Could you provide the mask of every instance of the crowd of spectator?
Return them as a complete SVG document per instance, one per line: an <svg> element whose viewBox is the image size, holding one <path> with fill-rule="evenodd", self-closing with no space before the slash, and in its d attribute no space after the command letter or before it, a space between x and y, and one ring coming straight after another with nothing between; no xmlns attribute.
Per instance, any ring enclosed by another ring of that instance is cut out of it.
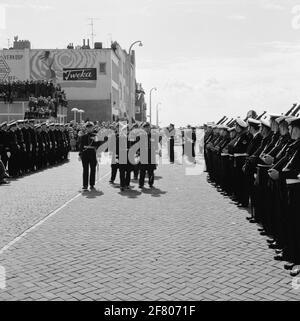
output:
<svg viewBox="0 0 300 321"><path fill-rule="evenodd" d="M69 131L70 143L71 151L79 151L79 138L81 134L85 127L83 122L82 124L78 123L71 122L69 127ZM94 121L95 129L97 131L104 128L109 129L112 125L113 123L108 121L100 123L99 121Z"/></svg>
<svg viewBox="0 0 300 321"><path fill-rule="evenodd" d="M29 99L28 105L28 109L25 113L25 119L49 119L47 118L52 117L56 118L57 117L57 113L58 101L55 99L50 97L50 96L46 98L41 96L38 98L31 96Z"/></svg>
<svg viewBox="0 0 300 321"><path fill-rule="evenodd" d="M0 82L0 94L3 99L5 103L11 103L15 100L25 99L27 100L31 96L39 97L40 96L46 97L50 96L54 96L56 89L52 82L44 81L15 81L11 82L7 81L2 81L4 82Z"/></svg>
<svg viewBox="0 0 300 321"><path fill-rule="evenodd" d="M43 119L47 119L51 117L57 118L57 110L58 106L62 106L67 107L68 103L67 101L65 92L62 90L60 85L55 85L50 81L19 81L9 82L5 81L0 83L0 100L2 99L6 103L12 103L17 100L28 100L28 108L25 114L25 119L38 118Z"/></svg>

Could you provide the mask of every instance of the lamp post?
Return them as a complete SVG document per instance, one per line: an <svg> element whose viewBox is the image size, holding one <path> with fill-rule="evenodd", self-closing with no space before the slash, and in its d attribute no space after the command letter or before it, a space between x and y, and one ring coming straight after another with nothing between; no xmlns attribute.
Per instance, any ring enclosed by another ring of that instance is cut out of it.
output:
<svg viewBox="0 0 300 321"><path fill-rule="evenodd" d="M78 110L78 111L80 115L80 123L82 123L82 115L85 111L81 109L82 110Z"/></svg>
<svg viewBox="0 0 300 321"><path fill-rule="evenodd" d="M129 121L131 124L132 116L132 96L131 89L132 91L131 84L132 86L131 71L131 55L132 49L134 45L139 44L140 47L144 46L143 45L142 41L138 40L138 41L133 42L129 48L129 64L128 62L129 70L129 111L129 115L130 119Z"/></svg>
<svg viewBox="0 0 300 321"><path fill-rule="evenodd" d="M157 91L157 89L158 88L154 87L150 90L150 96L149 100L150 98L149 111L150 117L149 122L150 120L150 127L152 124L152 92L153 90Z"/></svg>
<svg viewBox="0 0 300 321"><path fill-rule="evenodd" d="M156 109L156 125L158 128L159 124L159 110L158 106L162 104L160 101L158 104L157 102Z"/></svg>
<svg viewBox="0 0 300 321"><path fill-rule="evenodd" d="M74 112L74 123L76 123L76 112L78 112L80 111L76 108L74 108L70 111Z"/></svg>

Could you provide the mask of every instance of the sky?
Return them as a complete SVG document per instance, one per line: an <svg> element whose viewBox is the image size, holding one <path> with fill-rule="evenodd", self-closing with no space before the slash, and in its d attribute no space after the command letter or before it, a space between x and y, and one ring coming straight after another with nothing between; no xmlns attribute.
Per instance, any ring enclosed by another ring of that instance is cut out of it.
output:
<svg viewBox="0 0 300 321"><path fill-rule="evenodd" d="M177 126L198 125L208 121L218 121L224 114L230 117L245 116L249 109L254 109L259 113L266 111L279 113L287 111L294 103L300 103L300 0L108 0L0 0L0 48L7 47L8 37L12 43L13 36L18 35L20 39L30 39L33 48L65 48L68 43L82 44L82 39L90 37L91 29L88 18L94 17L95 41L103 42L106 47L114 39L127 50L133 41L142 40L144 47L136 47L137 81L142 83L146 93L146 98L149 106L149 90L156 86L158 90L152 94L152 116L155 120L155 107L159 102L159 117L162 127L172 122Z"/></svg>

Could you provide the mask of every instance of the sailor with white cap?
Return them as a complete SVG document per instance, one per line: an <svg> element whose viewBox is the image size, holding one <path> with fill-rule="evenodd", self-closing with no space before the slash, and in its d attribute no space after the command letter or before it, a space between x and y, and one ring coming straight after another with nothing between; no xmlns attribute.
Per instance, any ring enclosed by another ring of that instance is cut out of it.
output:
<svg viewBox="0 0 300 321"><path fill-rule="evenodd" d="M238 138L233 146L232 150L229 151L230 154L241 154L245 153L249 144L250 140L250 136L248 134L248 130L247 132L248 125L245 121L238 117L235 121L235 126Z"/></svg>
<svg viewBox="0 0 300 321"><path fill-rule="evenodd" d="M277 144L280 137L279 128L278 124L276 121L276 119L282 115L274 113L270 113L269 116L269 120L272 133L272 137L270 142L265 148L263 152L262 156L269 154L270 152L276 145Z"/></svg>
<svg viewBox="0 0 300 321"><path fill-rule="evenodd" d="M246 153L250 156L258 149L260 145L262 140L262 136L260 132L260 128L261 124L259 120L253 118L249 118L247 121L249 126L249 132L252 136L252 138L247 149Z"/></svg>
<svg viewBox="0 0 300 321"><path fill-rule="evenodd" d="M296 179L300 173L300 118L296 117L286 118L286 122L289 124L291 131L291 137L293 141L289 146L285 154L268 172L270 178L274 181L284 181L287 179ZM285 227L289 226L289 230L284 234L289 234L290 238L284 238L280 245L283 245L283 252L280 254L274 257L276 260L292 262L293 264L289 266L285 265L285 269L292 269L294 264L297 266L291 271L291 276L297 276L300 272L300 257L298 248L299 244L299 232L295 232L295 225L297 226L299 221L298 218L299 207L292 208L293 201L288 208L289 213L285 215ZM298 243L297 248L295 251L295 243ZM292 243L289 242L290 239L294 239ZM286 244L286 250L284 247Z"/></svg>
<svg viewBox="0 0 300 321"><path fill-rule="evenodd" d="M256 166L259 160L259 158L262 153L265 149L270 143L272 139L272 135L271 126L270 120L267 118L265 118L260 120L261 124L261 128L260 132L262 136L262 141L258 149L252 154L251 158L256 161L254 166Z"/></svg>
<svg viewBox="0 0 300 321"><path fill-rule="evenodd" d="M278 125L280 136L277 143L273 148L273 149L263 156L263 160L267 165L271 165L284 156L284 154L287 149L292 141L291 142L291 137L289 133L288 123L287 120L291 117L287 116L282 116L281 114L281 116L275 119L275 120Z"/></svg>

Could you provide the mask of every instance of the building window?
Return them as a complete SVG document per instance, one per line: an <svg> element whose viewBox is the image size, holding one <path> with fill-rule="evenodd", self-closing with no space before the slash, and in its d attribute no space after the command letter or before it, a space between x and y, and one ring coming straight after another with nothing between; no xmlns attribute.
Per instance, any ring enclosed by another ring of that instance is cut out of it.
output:
<svg viewBox="0 0 300 321"><path fill-rule="evenodd" d="M106 63L100 63L99 73L102 74L106 74Z"/></svg>

